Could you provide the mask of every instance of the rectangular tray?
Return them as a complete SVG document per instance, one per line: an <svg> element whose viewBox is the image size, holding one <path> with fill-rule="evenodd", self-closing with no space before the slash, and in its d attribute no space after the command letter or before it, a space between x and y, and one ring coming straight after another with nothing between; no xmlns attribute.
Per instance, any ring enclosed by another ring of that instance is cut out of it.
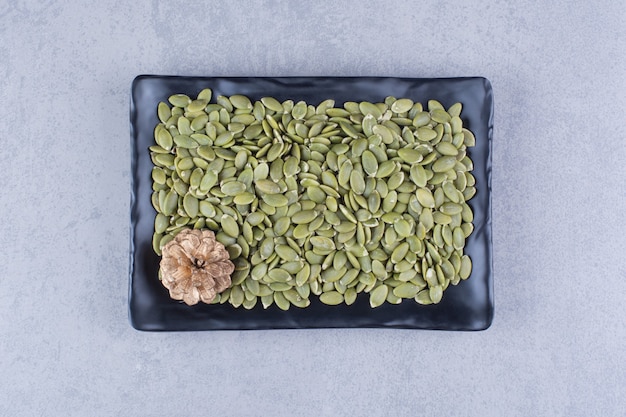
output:
<svg viewBox="0 0 626 417"><path fill-rule="evenodd" d="M428 79L365 77L284 77L262 78L224 77L193 77L142 75L133 80L130 107L131 141L131 222L129 308L130 323L135 329L149 331L178 331L298 328L397 328L477 331L487 329L492 321L494 308L493 299L491 208L491 148L493 129L493 94L490 82L483 77ZM469 202L474 214L474 231L467 241L465 251L473 260L473 270L469 279L447 289L440 304L425 306L408 299L397 305L386 304L374 309L370 308L367 295L361 293L353 305L326 306L311 295L311 305L303 309L292 307L285 312L272 305L265 311L259 303L254 309L235 308L228 304L190 306L172 299L157 277L160 258L152 250L155 211L151 204L152 183L151 172L153 165L147 148L153 144L153 131L158 121L157 104L176 92L194 96L204 88L212 88L214 96L243 94L254 100L268 95L281 100L291 99L315 105L332 97L340 107L345 101L362 101L381 102L385 97L410 98L425 105L429 99L439 100L446 108L457 101L463 104L462 121L476 136L476 146L467 150L473 162L477 193Z"/></svg>

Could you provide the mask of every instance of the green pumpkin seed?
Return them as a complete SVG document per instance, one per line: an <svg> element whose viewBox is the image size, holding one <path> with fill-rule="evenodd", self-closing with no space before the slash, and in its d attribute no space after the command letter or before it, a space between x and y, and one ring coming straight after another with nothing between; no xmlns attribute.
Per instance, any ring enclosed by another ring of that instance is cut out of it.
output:
<svg viewBox="0 0 626 417"><path fill-rule="evenodd" d="M391 106L391 111L392 111L396 113L404 113L409 111L413 106L413 101L409 99L399 99L394 102Z"/></svg>
<svg viewBox="0 0 626 417"><path fill-rule="evenodd" d="M340 126L343 131L349 136L356 139L359 135L359 132L355 129L353 125L346 123L340 123Z"/></svg>
<svg viewBox="0 0 626 417"><path fill-rule="evenodd" d="M443 291L442 287L438 285L439 286L430 287L429 290L429 296L431 301L435 304L439 303L442 299Z"/></svg>
<svg viewBox="0 0 626 417"><path fill-rule="evenodd" d="M327 305L331 305L332 306L341 304L344 300L344 296L340 293L336 291L328 291L330 292L325 292L321 294L319 298L321 302Z"/></svg>
<svg viewBox="0 0 626 417"><path fill-rule="evenodd" d="M394 288L392 292L396 296L400 298L414 298L419 292L422 288L421 287L409 282L406 282Z"/></svg>
<svg viewBox="0 0 626 417"><path fill-rule="evenodd" d="M413 164L422 161L423 157L416 149L408 148L402 148L397 151L398 156L405 162L409 164Z"/></svg>
<svg viewBox="0 0 626 417"><path fill-rule="evenodd" d="M429 289L424 289L419 292L414 299L418 303L424 305L428 305L433 304L433 302L430 297L430 294Z"/></svg>
<svg viewBox="0 0 626 417"><path fill-rule="evenodd" d="M290 302L286 299L281 291L275 291L273 295L274 301L277 307L278 306L281 310L285 311L289 310L290 306Z"/></svg>
<svg viewBox="0 0 626 417"><path fill-rule="evenodd" d="M197 217L199 208L199 204L198 199L193 196L190 194L186 194L183 199L183 206L186 213L189 218L193 218Z"/></svg>
<svg viewBox="0 0 626 417"><path fill-rule="evenodd" d="M452 219L450 216L438 211L434 212L433 213L433 220L435 224L443 225L447 225L451 223Z"/></svg>
<svg viewBox="0 0 626 417"><path fill-rule="evenodd" d="M405 176L404 172L400 171L391 175L388 180L387 183L388 190L395 190L399 188L403 183L405 178Z"/></svg>
<svg viewBox="0 0 626 417"><path fill-rule="evenodd" d="M298 253L292 248L290 246L284 245L278 245L275 247L275 251L278 256L285 261L289 262L291 261L295 261L300 258L299 257Z"/></svg>
<svg viewBox="0 0 626 417"><path fill-rule="evenodd" d="M347 306L351 305L355 302L357 297L357 293L355 289L353 288L347 288L344 294L343 293L344 299L344 301Z"/></svg>
<svg viewBox="0 0 626 417"><path fill-rule="evenodd" d="M432 166L433 173L434 172L445 172L453 168L456 164L456 158L452 156L443 156L435 161Z"/></svg>
<svg viewBox="0 0 626 417"><path fill-rule="evenodd" d="M450 106L448 110L448 114L453 117L459 117L461 113L462 109L462 104L460 103L456 103L451 106Z"/></svg>
<svg viewBox="0 0 626 417"><path fill-rule="evenodd" d="M397 191L393 190L388 192L388 193L385 197L382 202L382 207L383 211L388 212L393 211L397 203Z"/></svg>
<svg viewBox="0 0 626 417"><path fill-rule="evenodd" d="M413 121L413 123L412 123L414 127L419 128L425 126L429 124L431 120L430 115L428 112L419 112L414 116Z"/></svg>
<svg viewBox="0 0 626 417"><path fill-rule="evenodd" d="M221 222L222 230L228 235L235 238L239 235L239 227L235 219L227 215L223 215L221 219Z"/></svg>
<svg viewBox="0 0 626 417"><path fill-rule="evenodd" d="M376 178L385 178L389 176L396 170L397 166L395 161L388 160L390 161L385 161L381 163L380 164L376 174L375 175Z"/></svg>
<svg viewBox="0 0 626 417"><path fill-rule="evenodd" d="M436 138L437 134L433 129L425 127L417 128L416 135L419 140L427 142L432 140Z"/></svg>
<svg viewBox="0 0 626 417"><path fill-rule="evenodd" d="M187 95L181 94L174 94L176 95L171 95L168 99L169 102L174 106L180 107L184 107L188 105L191 101L191 100Z"/></svg>
<svg viewBox="0 0 626 417"><path fill-rule="evenodd" d="M449 123L451 119L451 117L444 109L438 108L430 111L432 120L439 123Z"/></svg>
<svg viewBox="0 0 626 417"><path fill-rule="evenodd" d="M372 273L378 278L383 279L387 276L387 272L385 267L381 261L376 259L372 261Z"/></svg>
<svg viewBox="0 0 626 417"><path fill-rule="evenodd" d="M462 212L463 208L460 204L458 204L451 202L444 202L440 207L440 211L445 214L449 216L453 216L454 215L459 214Z"/></svg>
<svg viewBox="0 0 626 417"><path fill-rule="evenodd" d="M233 202L238 205L245 205L250 204L256 200L256 196L255 195L251 193L244 192L240 194L233 197Z"/></svg>
<svg viewBox="0 0 626 417"><path fill-rule="evenodd" d="M319 214L315 211L311 210L305 210L294 214L291 219L292 223L297 224L307 224L314 220L318 215Z"/></svg>
<svg viewBox="0 0 626 417"><path fill-rule="evenodd" d="M315 186L311 186L306 189L306 192L309 199L317 203L323 203L325 202L327 197L325 192L320 188Z"/></svg>
<svg viewBox="0 0 626 417"><path fill-rule="evenodd" d="M363 176L360 172L353 170L352 170L350 174L350 176L349 183L352 190L356 193L360 195L365 191L365 182Z"/></svg>
<svg viewBox="0 0 626 417"><path fill-rule="evenodd" d="M435 206L435 201L432 192L427 188L419 188L416 192L416 196L419 202L423 207L434 208Z"/></svg>
<svg viewBox="0 0 626 417"><path fill-rule="evenodd" d="M403 242L394 249L391 255L390 259L392 263L396 264L400 262L406 255L408 253L409 247L408 243L404 242Z"/></svg>
<svg viewBox="0 0 626 417"><path fill-rule="evenodd" d="M466 279L470 276L472 268L472 264L471 260L468 255L463 255L461 258L461 262L459 272L458 272L461 279Z"/></svg>
<svg viewBox="0 0 626 417"><path fill-rule="evenodd" d="M157 213L157 214L155 218L155 231L157 234L161 234L165 232L166 229L169 225L169 220L168 216L167 216L162 213Z"/></svg>
<svg viewBox="0 0 626 417"><path fill-rule="evenodd" d="M159 102L157 109L157 113L160 121L164 123L171 117L171 110L169 106L165 103L163 102Z"/></svg>
<svg viewBox="0 0 626 417"><path fill-rule="evenodd" d="M387 126L383 125L375 125L372 129L373 134L379 136L382 142L383 143L388 145L393 143L394 139L393 133L392 132Z"/></svg>
<svg viewBox="0 0 626 417"><path fill-rule="evenodd" d="M458 250L462 249L465 245L465 235L461 227L455 227L453 231L453 244L454 248Z"/></svg>
<svg viewBox="0 0 626 417"><path fill-rule="evenodd" d="M187 112L192 113L200 112L204 110L208 103L206 100L201 99L197 99L188 104L187 108Z"/></svg>
<svg viewBox="0 0 626 417"><path fill-rule="evenodd" d="M167 177L163 169L162 169L158 167L154 167L151 174L152 178L154 182L161 185L166 184Z"/></svg>
<svg viewBox="0 0 626 417"><path fill-rule="evenodd" d="M178 201L178 196L174 190L170 190L166 195L165 193L163 204L159 204L163 214L167 216L173 215L177 207Z"/></svg>
<svg viewBox="0 0 626 417"><path fill-rule="evenodd" d="M363 115L371 114L374 118L379 119L382 115L382 113L380 109L374 104L367 102L361 102L358 107L360 111Z"/></svg>
<svg viewBox="0 0 626 417"><path fill-rule="evenodd" d="M427 183L428 179L427 173L423 166L419 165L413 165L410 169L410 179L419 187L425 187Z"/></svg>
<svg viewBox="0 0 626 417"><path fill-rule="evenodd" d="M475 146L475 137L473 133L467 129L463 128L462 132L464 136L464 145L468 147L472 147Z"/></svg>
<svg viewBox="0 0 626 417"><path fill-rule="evenodd" d="M234 136L233 132L229 131L225 131L217 136L214 143L215 146L225 146L231 142L233 140Z"/></svg>
<svg viewBox="0 0 626 417"><path fill-rule="evenodd" d="M327 269L322 272L321 275L322 282L334 282L338 281L345 275L346 271L347 271L345 267L340 269L330 268Z"/></svg>
<svg viewBox="0 0 626 417"><path fill-rule="evenodd" d="M370 176L375 176L378 170L378 162L376 158L372 152L368 150L364 150L361 156L361 161L364 171Z"/></svg>
<svg viewBox="0 0 626 417"><path fill-rule="evenodd" d="M258 281L264 279L267 273L268 269L268 265L266 263L262 263L257 265L250 271L250 275L252 279Z"/></svg>
<svg viewBox="0 0 626 417"><path fill-rule="evenodd" d="M268 205L272 207L283 207L288 205L289 201L287 197L281 194L269 194L262 196L263 201Z"/></svg>
<svg viewBox="0 0 626 417"><path fill-rule="evenodd" d="M399 237L405 238L411 235L412 233L412 228L410 223L404 219L400 219L394 223L394 228Z"/></svg>
<svg viewBox="0 0 626 417"><path fill-rule="evenodd" d="M203 216L211 218L216 216L216 210L214 206L209 202L205 200L200 200L199 203L199 211Z"/></svg>
<svg viewBox="0 0 626 417"><path fill-rule="evenodd" d="M458 150L452 143L448 142L440 142L436 147L437 151L441 154L447 156L457 156L459 152Z"/></svg>
<svg viewBox="0 0 626 417"><path fill-rule="evenodd" d="M383 284L371 291L369 301L372 308L378 307L384 303L387 298L389 291L389 287Z"/></svg>
<svg viewBox="0 0 626 417"><path fill-rule="evenodd" d="M288 272L283 269L279 268L276 268L271 270L267 272L267 276L271 281L269 282L287 282L292 279L292 276Z"/></svg>
<svg viewBox="0 0 626 417"><path fill-rule="evenodd" d="M335 250L335 246L334 241L326 237L318 236L314 236L310 238L310 242L314 247L315 248L325 251L331 251Z"/></svg>
<svg viewBox="0 0 626 417"><path fill-rule="evenodd" d="M155 133L155 139L156 143L164 149L166 150L170 150L172 148L173 144L173 139L171 134L165 129L158 129Z"/></svg>
<svg viewBox="0 0 626 417"><path fill-rule="evenodd" d="M260 193L267 194L276 194L280 193L281 190L279 186L274 182L270 180L264 179L260 179L256 180L255 185L257 189Z"/></svg>
<svg viewBox="0 0 626 417"><path fill-rule="evenodd" d="M253 107L251 102L246 96L240 95L233 95L229 97L229 99L234 108L241 109L251 110Z"/></svg>
<svg viewBox="0 0 626 417"><path fill-rule="evenodd" d="M197 148L196 152L197 152L199 156L209 161L211 161L215 160L216 156L215 151L209 146L204 145L206 146L201 146Z"/></svg>
<svg viewBox="0 0 626 417"><path fill-rule="evenodd" d="M299 120L303 119L305 116L307 112L307 106L306 102L302 101L299 101L299 102L295 104L291 112L292 115L294 119Z"/></svg>
<svg viewBox="0 0 626 417"><path fill-rule="evenodd" d="M289 218L287 217L282 217L277 220L276 221L273 228L276 236L282 236L288 231L291 224Z"/></svg>
<svg viewBox="0 0 626 417"><path fill-rule="evenodd" d="M236 181L232 181L232 182L225 183L221 186L221 190L225 195L232 196L236 196L243 193L246 189L246 185L240 182Z"/></svg>
<svg viewBox="0 0 626 417"><path fill-rule="evenodd" d="M260 99L262 103L266 108L275 112L281 113L283 112L283 108L281 103L277 100L271 97L264 97Z"/></svg>

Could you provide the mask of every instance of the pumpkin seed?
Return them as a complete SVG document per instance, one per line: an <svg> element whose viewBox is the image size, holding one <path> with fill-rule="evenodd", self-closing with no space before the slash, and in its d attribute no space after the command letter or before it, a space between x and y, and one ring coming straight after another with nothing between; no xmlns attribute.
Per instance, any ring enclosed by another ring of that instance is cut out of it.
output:
<svg viewBox="0 0 626 417"><path fill-rule="evenodd" d="M425 127L417 128L416 135L419 140L427 142L432 140L436 138L437 134L433 129Z"/></svg>
<svg viewBox="0 0 626 417"><path fill-rule="evenodd" d="M288 205L289 201L287 197L281 194L270 194L262 196L263 201L267 204L272 207L283 207Z"/></svg>
<svg viewBox="0 0 626 417"><path fill-rule="evenodd" d="M285 311L289 310L290 306L290 302L285 298L283 293L281 292L283 291L275 291L273 295L274 300L275 304L282 310Z"/></svg>
<svg viewBox="0 0 626 417"><path fill-rule="evenodd" d="M389 292L389 288L386 284L382 284L371 291L369 301L372 308L378 307L384 303L386 299Z"/></svg>
<svg viewBox="0 0 626 417"><path fill-rule="evenodd" d="M341 304L344 300L344 296L340 293L336 291L329 291L321 294L319 298L322 303L333 306Z"/></svg>
<svg viewBox="0 0 626 417"><path fill-rule="evenodd" d="M450 106L448 110L448 114L453 117L459 117L461 113L462 108L462 104L460 103L456 103L451 106Z"/></svg>
<svg viewBox="0 0 626 417"><path fill-rule="evenodd" d="M458 155L459 152L457 148L452 143L448 142L440 142L436 147L437 150L440 154L448 156L454 156Z"/></svg>
<svg viewBox="0 0 626 417"><path fill-rule="evenodd" d="M225 195L232 196L236 196L243 193L246 189L246 185L242 183L237 181L234 181L225 183L221 186L221 190Z"/></svg>
<svg viewBox="0 0 626 417"><path fill-rule="evenodd" d="M413 101L409 99L399 99L394 102L391 106L391 110L396 113L404 113L409 111L413 106Z"/></svg>
<svg viewBox="0 0 626 417"><path fill-rule="evenodd" d="M221 222L222 230L228 235L236 238L239 234L239 227L235 219L230 216L226 215L222 215Z"/></svg>
<svg viewBox="0 0 626 417"><path fill-rule="evenodd" d="M267 276L271 281L269 282L286 282L292 279L291 274L290 274L286 271L285 270L280 268L276 268L271 270L267 272Z"/></svg>
<svg viewBox="0 0 626 417"><path fill-rule="evenodd" d="M316 211L310 210L305 210L294 214L291 219L292 223L297 224L308 224L316 218L318 214Z"/></svg>
<svg viewBox="0 0 626 417"><path fill-rule="evenodd" d="M445 172L453 168L457 162L455 157L451 156L443 156L435 161L432 165L432 168L433 172Z"/></svg>
<svg viewBox="0 0 626 417"><path fill-rule="evenodd" d="M416 196L418 201L423 207L434 208L435 206L435 201L432 192L427 188L419 188L416 192Z"/></svg>
<svg viewBox="0 0 626 417"><path fill-rule="evenodd" d="M256 200L256 196L254 194L246 192L244 192L240 194L233 197L233 202L238 205L245 205L250 204Z"/></svg>
<svg viewBox="0 0 626 417"><path fill-rule="evenodd" d="M429 288L429 297L431 301L435 304L439 303L441 301L443 293L443 288L439 285L432 287Z"/></svg>
<svg viewBox="0 0 626 417"><path fill-rule="evenodd" d="M369 102L362 102L360 103L359 103L358 107L360 111L363 115L371 114L374 118L379 119L382 115L382 113L380 109L376 105Z"/></svg>
<svg viewBox="0 0 626 417"><path fill-rule="evenodd" d="M453 232L453 244L454 248L458 250L462 249L465 245L465 235L461 227L457 227L455 228L454 228L452 232Z"/></svg>
<svg viewBox="0 0 626 417"><path fill-rule="evenodd" d="M350 176L349 183L352 190L356 193L360 195L365 191L365 182L362 174L355 170L351 170Z"/></svg>
<svg viewBox="0 0 626 417"><path fill-rule="evenodd" d="M183 207L189 218L193 218L197 217L199 208L199 204L198 199L190 194L186 194L183 199Z"/></svg>
<svg viewBox="0 0 626 417"><path fill-rule="evenodd" d="M459 214L462 212L463 208L460 204L458 204L451 202L445 202L439 208L441 212L449 216L453 216L454 215Z"/></svg>
<svg viewBox="0 0 626 417"><path fill-rule="evenodd" d="M182 107L184 107L188 105L191 101L191 100L187 95L181 94L174 94L169 97L168 100L173 106Z"/></svg>
<svg viewBox="0 0 626 417"><path fill-rule="evenodd" d="M319 236L315 236L311 237L310 242L314 247L315 248L325 251L331 251L335 250L335 246L334 242L330 238Z"/></svg>
<svg viewBox="0 0 626 417"><path fill-rule="evenodd" d="M414 284L409 282L404 282L406 283L401 284L393 289L393 294L401 298L411 298L415 297L422 288Z"/></svg>
<svg viewBox="0 0 626 417"><path fill-rule="evenodd" d="M392 253L390 258L391 262L395 264L400 262L405 257L408 252L409 248L409 244L405 242L403 242L394 249Z"/></svg>
<svg viewBox="0 0 626 417"><path fill-rule="evenodd" d="M372 152L368 150L364 150L361 156L361 161L364 171L370 176L375 176L378 169L378 162L376 158Z"/></svg>
<svg viewBox="0 0 626 417"><path fill-rule="evenodd" d="M459 275L461 279L466 279L470 276L472 268L472 264L471 260L468 255L463 255L461 258L460 268L458 272Z"/></svg>
<svg viewBox="0 0 626 417"><path fill-rule="evenodd" d="M408 148L402 148L397 151L398 156L405 162L409 164L413 164L419 162L423 159L423 157L416 149Z"/></svg>
<svg viewBox="0 0 626 417"><path fill-rule="evenodd" d="M437 108L430 111L432 120L439 123L449 123L451 118L450 116L444 109L440 108Z"/></svg>

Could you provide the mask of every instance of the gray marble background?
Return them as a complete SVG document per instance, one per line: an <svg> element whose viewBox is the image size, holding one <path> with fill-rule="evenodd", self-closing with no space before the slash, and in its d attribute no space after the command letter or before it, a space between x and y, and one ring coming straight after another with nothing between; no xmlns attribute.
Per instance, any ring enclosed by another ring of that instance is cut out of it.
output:
<svg viewBox="0 0 626 417"><path fill-rule="evenodd" d="M621 1L431 1L411 2L365 1L183 1L0 1L0 416L78 415L387 416L443 415L448 416L626 416L626 301L625 221L626 203L626 11ZM132 330L127 317L130 167L129 94L131 79L142 73L193 75L374 75L412 77L485 76L491 80L495 94L495 136L493 148L493 216L496 313L492 328L479 333L379 330L333 330L177 333L145 333Z"/></svg>

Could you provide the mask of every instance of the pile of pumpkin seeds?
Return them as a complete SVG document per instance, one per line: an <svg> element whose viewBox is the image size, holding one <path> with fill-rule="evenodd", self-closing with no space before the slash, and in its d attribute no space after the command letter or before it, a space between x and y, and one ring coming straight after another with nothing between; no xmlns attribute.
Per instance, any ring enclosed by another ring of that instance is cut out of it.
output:
<svg viewBox="0 0 626 417"><path fill-rule="evenodd" d="M446 288L468 278L473 264L464 252L465 240L473 231L473 213L467 202L476 193L473 165L465 149L475 144L474 134L462 126L460 102L446 109L436 100L428 101L427 108L406 98L386 97L382 103L348 102L337 108L333 99L315 105L266 97L254 102L244 95L218 96L211 102L213 91L205 88L194 98L179 93L158 104L159 123L154 130L155 145L151 146L153 190L152 203L157 212L152 245L156 253L181 230L207 228L216 232L216 239L225 245L236 267L230 287L213 301L250 309L260 302L265 309L274 304L284 311L291 306L308 307L312 294L327 305L352 304L360 293L367 293L371 307L412 299L421 304L439 303Z"/></svg>

